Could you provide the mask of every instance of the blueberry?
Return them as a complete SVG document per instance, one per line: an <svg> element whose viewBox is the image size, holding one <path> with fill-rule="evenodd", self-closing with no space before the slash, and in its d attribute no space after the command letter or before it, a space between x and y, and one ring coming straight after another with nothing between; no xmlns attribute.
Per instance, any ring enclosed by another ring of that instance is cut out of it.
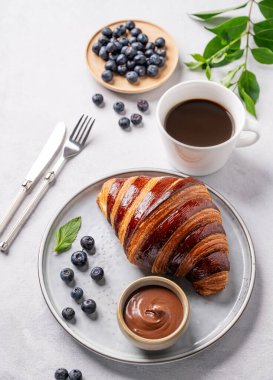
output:
<svg viewBox="0 0 273 380"><path fill-rule="evenodd" d="M111 28L107 27L104 27L101 32L102 32L103 35L109 38L113 37L112 36L112 32Z"/></svg>
<svg viewBox="0 0 273 380"><path fill-rule="evenodd" d="M113 78L113 74L111 70L105 70L101 75L102 79L106 82L111 82Z"/></svg>
<svg viewBox="0 0 273 380"><path fill-rule="evenodd" d="M109 42L110 41L109 38L105 37L107 36L101 35L98 40L98 42L99 42L103 45L101 46L106 46Z"/></svg>
<svg viewBox="0 0 273 380"><path fill-rule="evenodd" d="M160 64L159 62L158 67L163 67L164 66L166 62L166 58L165 57L161 57L160 55Z"/></svg>
<svg viewBox="0 0 273 380"><path fill-rule="evenodd" d="M99 55L99 52L102 46L103 45L99 42L95 42L92 47L92 51L97 55Z"/></svg>
<svg viewBox="0 0 273 380"><path fill-rule="evenodd" d="M106 46L106 50L108 53L112 53L116 51L117 50L116 46L113 42L109 42Z"/></svg>
<svg viewBox="0 0 273 380"><path fill-rule="evenodd" d="M138 33L137 40L138 41L145 45L146 43L147 45L148 40L149 40L147 35L143 33L140 33L139 35Z"/></svg>
<svg viewBox="0 0 273 380"><path fill-rule="evenodd" d="M72 269L68 268L64 268L66 269L62 269L60 273L60 276L63 281L68 283L69 282L73 281L74 277L74 273Z"/></svg>
<svg viewBox="0 0 273 380"><path fill-rule="evenodd" d="M126 66L127 64L127 67L130 71L134 69L135 65L135 62L134 61L128 60Z"/></svg>
<svg viewBox="0 0 273 380"><path fill-rule="evenodd" d="M83 290L81 289L83 288L78 287L74 288L71 292L71 296L74 300L78 301L82 299L83 295Z"/></svg>
<svg viewBox="0 0 273 380"><path fill-rule="evenodd" d="M131 29L135 28L135 24L134 21L129 20L126 24L126 28L129 30L133 30Z"/></svg>
<svg viewBox="0 0 273 380"><path fill-rule="evenodd" d="M113 42L116 48L115 52L116 50L116 52L120 52L122 48L122 46L120 42L116 40L114 41Z"/></svg>
<svg viewBox="0 0 273 380"><path fill-rule="evenodd" d="M156 39L155 42L155 46L159 48L161 48L165 46L165 39L162 37L160 37Z"/></svg>
<svg viewBox="0 0 273 380"><path fill-rule="evenodd" d="M71 261L75 266L79 267L83 267L87 262L87 255L85 251L77 251L73 253L71 257Z"/></svg>
<svg viewBox="0 0 273 380"><path fill-rule="evenodd" d="M106 62L105 67L106 70L112 70L110 71L115 72L117 69L117 65L115 61L114 60L110 60Z"/></svg>
<svg viewBox="0 0 273 380"><path fill-rule="evenodd" d="M124 53L128 59L133 59L137 54L137 50L131 46L130 47L126 47Z"/></svg>
<svg viewBox="0 0 273 380"><path fill-rule="evenodd" d="M146 68L145 66L137 65L134 67L134 71L141 77L145 76L146 74Z"/></svg>
<svg viewBox="0 0 273 380"><path fill-rule="evenodd" d="M103 46L100 48L99 55L103 60L107 61L109 57L109 55L107 51L105 46Z"/></svg>
<svg viewBox="0 0 273 380"><path fill-rule="evenodd" d="M153 65L149 65L147 68L147 75L151 77L155 77L157 76L159 71L157 66Z"/></svg>
<svg viewBox="0 0 273 380"><path fill-rule="evenodd" d="M126 77L128 81L128 82L133 84L137 82L139 78L139 76L137 72L133 71L129 71L128 73L127 71Z"/></svg>
<svg viewBox="0 0 273 380"><path fill-rule="evenodd" d="M124 54L125 54L125 52L127 48L127 46L122 46L121 52L119 53Z"/></svg>
<svg viewBox="0 0 273 380"><path fill-rule="evenodd" d="M160 56L156 54L153 54L150 58L150 64L152 65L156 65L156 66L160 64Z"/></svg>
<svg viewBox="0 0 273 380"><path fill-rule="evenodd" d="M126 64L127 60L127 56L126 58L125 54L119 54L116 60L116 62L118 65L122 65Z"/></svg>
<svg viewBox="0 0 273 380"><path fill-rule="evenodd" d="M129 40L130 45L131 44L137 41L137 37L130 37Z"/></svg>
<svg viewBox="0 0 273 380"><path fill-rule="evenodd" d="M142 65L146 63L146 59L144 55L138 54L134 57L134 62L138 65Z"/></svg>
<svg viewBox="0 0 273 380"><path fill-rule="evenodd" d="M88 299L84 301L83 302L81 306L82 311L86 313L87 314L91 314L95 312L96 310L96 303L95 301L91 299Z"/></svg>
<svg viewBox="0 0 273 380"><path fill-rule="evenodd" d="M128 129L130 126L130 119L126 117L121 117L123 118L120 118L119 122L119 126L123 129Z"/></svg>
<svg viewBox="0 0 273 380"><path fill-rule="evenodd" d="M104 95L97 93L92 96L92 100L95 105L100 106L103 102L104 98L103 100L103 96Z"/></svg>
<svg viewBox="0 0 273 380"><path fill-rule="evenodd" d="M119 65L117 66L117 70L118 74L124 76L126 74L127 70L127 68L125 64L123 65Z"/></svg>
<svg viewBox="0 0 273 380"><path fill-rule="evenodd" d="M113 36L116 37L120 37L122 34L120 28L118 28L118 27L114 29L112 33Z"/></svg>
<svg viewBox="0 0 273 380"><path fill-rule="evenodd" d="M66 380L68 377L68 372L67 370L63 368L60 368L55 371L55 375L54 375L56 380Z"/></svg>
<svg viewBox="0 0 273 380"><path fill-rule="evenodd" d="M152 42L148 42L145 47L146 50L152 49L153 51L155 48L155 44Z"/></svg>
<svg viewBox="0 0 273 380"><path fill-rule="evenodd" d="M116 61L116 60L118 56L118 54L116 53L110 53L109 58L111 60Z"/></svg>
<svg viewBox="0 0 273 380"><path fill-rule="evenodd" d="M138 50L142 51L144 48L143 44L141 42L135 41L137 42L133 42L131 45L132 47L138 51Z"/></svg>
<svg viewBox="0 0 273 380"><path fill-rule="evenodd" d="M122 24L119 26L119 28L121 35L125 34L126 32L126 26Z"/></svg>
<svg viewBox="0 0 273 380"><path fill-rule="evenodd" d="M115 102L113 105L113 109L116 111L114 112L121 113L124 111L125 107L124 103L122 102Z"/></svg>
<svg viewBox="0 0 273 380"><path fill-rule="evenodd" d="M145 51L145 56L149 58L150 57L154 54L154 51L151 49L149 49Z"/></svg>
<svg viewBox="0 0 273 380"><path fill-rule="evenodd" d="M75 315L75 311L71 308L69 307L67 307L62 310L62 315L64 319L69 321L73 319Z"/></svg>
<svg viewBox="0 0 273 380"><path fill-rule="evenodd" d="M69 376L69 380L82 380L82 373L81 371L77 369L72 369L74 370L70 371Z"/></svg>
<svg viewBox="0 0 273 380"><path fill-rule="evenodd" d="M91 273L90 274L92 279L96 281L101 281L104 276L104 272L102 268L100 267L94 267L91 271Z"/></svg>
<svg viewBox="0 0 273 380"><path fill-rule="evenodd" d="M141 33L142 33L142 30L139 28L134 27L131 31L131 36L136 37Z"/></svg>
<svg viewBox="0 0 273 380"><path fill-rule="evenodd" d="M145 99L141 99L137 102L137 106L138 108L141 112L145 112L149 109L149 105L148 101L144 100Z"/></svg>
<svg viewBox="0 0 273 380"><path fill-rule="evenodd" d="M166 57L166 49L162 48L158 48L156 51L156 55L157 54L162 57Z"/></svg>
<svg viewBox="0 0 273 380"><path fill-rule="evenodd" d="M136 113L132 114L130 119L131 119L132 124L136 126L141 124L142 120L142 116L139 114Z"/></svg>
<svg viewBox="0 0 273 380"><path fill-rule="evenodd" d="M95 241L93 237L89 236L85 236L81 238L80 243L83 249L85 249L87 251L92 251L94 249L95 245Z"/></svg>
<svg viewBox="0 0 273 380"><path fill-rule="evenodd" d="M145 56L144 51L140 50L138 50L137 53L137 55L141 55Z"/></svg>
<svg viewBox="0 0 273 380"><path fill-rule="evenodd" d="M119 41L119 43L123 46L128 46L129 42L129 41L125 36L121 36L123 37L120 37L118 41Z"/></svg>

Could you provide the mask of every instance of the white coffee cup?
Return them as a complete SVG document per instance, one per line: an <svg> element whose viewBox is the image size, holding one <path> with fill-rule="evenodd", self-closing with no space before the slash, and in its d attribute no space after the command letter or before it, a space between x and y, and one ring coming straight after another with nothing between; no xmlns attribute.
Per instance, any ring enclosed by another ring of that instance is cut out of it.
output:
<svg viewBox="0 0 273 380"><path fill-rule="evenodd" d="M247 118L245 109L239 98L232 91L217 83L204 80L194 80L180 83L172 87L163 94L158 103L156 113L157 120L160 132L171 164L178 170L187 174L199 176L210 174L222 168L227 161L235 147L243 147L251 145L258 141L260 134L258 130L250 124L258 124L248 116ZM228 140L220 144L206 147L191 146L176 140L167 133L164 126L166 115L176 104L193 99L206 99L217 103L224 107L232 116L234 123L234 132Z"/></svg>

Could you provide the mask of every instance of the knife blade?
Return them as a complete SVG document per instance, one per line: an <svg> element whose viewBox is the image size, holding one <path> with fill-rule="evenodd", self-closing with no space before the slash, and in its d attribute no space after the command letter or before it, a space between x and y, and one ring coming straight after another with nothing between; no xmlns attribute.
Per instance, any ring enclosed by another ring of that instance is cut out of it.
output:
<svg viewBox="0 0 273 380"><path fill-rule="evenodd" d="M63 144L66 133L66 127L63 122L59 122L54 129L46 143L29 171L25 177L25 179L21 185L20 189L13 201L10 207L6 213L0 221L0 234L4 231L12 217L15 213L21 204L26 195L28 194L40 176L42 174L53 159Z"/></svg>

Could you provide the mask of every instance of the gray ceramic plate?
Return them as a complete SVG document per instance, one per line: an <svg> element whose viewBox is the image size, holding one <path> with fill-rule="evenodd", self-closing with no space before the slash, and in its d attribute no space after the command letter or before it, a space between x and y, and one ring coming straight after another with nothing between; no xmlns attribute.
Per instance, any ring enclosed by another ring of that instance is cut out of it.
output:
<svg viewBox="0 0 273 380"><path fill-rule="evenodd" d="M39 275L42 292L46 302L52 313L61 326L76 340L87 348L106 357L120 361L145 364L169 362L190 356L206 348L223 336L236 322L244 310L250 297L254 283L255 273L255 258L252 242L246 227L238 214L230 204L218 193L210 188L214 201L221 211L230 247L230 256L231 267L230 278L227 288L219 294L205 298L196 294L186 280L181 280L180 284L188 295L191 307L191 316L188 330L178 343L171 348L167 350L154 353L142 351L134 347L120 332L116 318L116 304L119 296L128 283L142 276L142 272L128 262L117 238L100 211L96 203L96 198L104 181L111 177L107 177L96 182L81 191L65 204L50 223L43 238L39 255ZM96 299L98 312L96 318L91 319L84 315L79 306L70 297L71 288L61 281L59 274L62 268L73 266L70 262L71 252L80 248L79 240L82 235L91 235L96 239L97 254L89 256L89 267L100 266L104 268L105 274L105 283L101 285L94 282L90 277L90 269L84 272L74 269L75 275L75 284L84 289L86 297ZM70 219L77 216L82 216L83 223L78 237L71 251L57 255L53 253L54 241L54 233L58 227ZM110 176L130 176L143 174L152 176L177 175L177 173L159 170L141 169L116 173ZM62 319L61 312L66 305L74 308L76 312L76 322L72 324Z"/></svg>

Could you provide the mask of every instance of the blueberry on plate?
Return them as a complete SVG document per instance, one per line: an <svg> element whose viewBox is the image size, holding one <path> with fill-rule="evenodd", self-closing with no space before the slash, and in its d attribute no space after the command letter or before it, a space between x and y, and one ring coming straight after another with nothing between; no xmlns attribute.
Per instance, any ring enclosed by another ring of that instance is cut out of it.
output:
<svg viewBox="0 0 273 380"><path fill-rule="evenodd" d="M121 31L119 27L117 27L113 30L112 34L114 38L115 36L117 38L121 36L122 35Z"/></svg>
<svg viewBox="0 0 273 380"><path fill-rule="evenodd" d="M75 315L75 312L72 308L68 307L67 307L62 310L62 315L65 320L69 321L73 319Z"/></svg>
<svg viewBox="0 0 273 380"><path fill-rule="evenodd" d="M63 368L60 368L56 370L54 376L56 380L66 380L68 377L68 372L67 370Z"/></svg>
<svg viewBox="0 0 273 380"><path fill-rule="evenodd" d="M120 42L116 40L114 41L113 42L116 48L116 52L120 52L122 48L122 46Z"/></svg>
<svg viewBox="0 0 273 380"><path fill-rule="evenodd" d="M149 40L147 35L143 33L140 33L139 35L138 33L137 40L138 41L143 44L146 45L148 41Z"/></svg>
<svg viewBox="0 0 273 380"><path fill-rule="evenodd" d="M136 37L141 33L142 33L142 30L140 28L134 27L131 31L131 36Z"/></svg>
<svg viewBox="0 0 273 380"><path fill-rule="evenodd" d="M119 54L116 60L116 62L118 65L122 65L126 64L127 60L127 56L126 58L125 54Z"/></svg>
<svg viewBox="0 0 273 380"><path fill-rule="evenodd" d="M116 112L120 114L121 113L124 111L125 107L124 103L119 101L120 102L116 102L113 104L113 108L115 111Z"/></svg>
<svg viewBox="0 0 273 380"><path fill-rule="evenodd" d="M126 33L126 26L122 24L120 26L119 24L119 28L121 35L122 35Z"/></svg>
<svg viewBox="0 0 273 380"><path fill-rule="evenodd" d="M68 268L65 268L61 270L60 275L61 279L65 282L67 283L72 281L74 278L74 273L72 269Z"/></svg>
<svg viewBox="0 0 273 380"><path fill-rule="evenodd" d="M117 65L115 61L114 60L110 60L106 62L105 67L106 70L112 70L110 71L115 72L117 69Z"/></svg>
<svg viewBox="0 0 273 380"><path fill-rule="evenodd" d="M126 117L123 117L119 119L119 125L121 128L125 130L129 128L130 126L130 119Z"/></svg>
<svg viewBox="0 0 273 380"><path fill-rule="evenodd" d="M106 50L108 53L112 53L116 51L117 50L116 46L113 42L109 42L106 46Z"/></svg>
<svg viewBox="0 0 273 380"><path fill-rule="evenodd" d="M104 27L101 32L102 34L108 38L111 38L112 36L112 32L111 28L107 27Z"/></svg>
<svg viewBox="0 0 273 380"><path fill-rule="evenodd" d="M119 54L115 52L114 53L110 53L109 55L109 59L115 61L116 61L117 58Z"/></svg>
<svg viewBox="0 0 273 380"><path fill-rule="evenodd" d="M142 77L146 75L146 67L141 65L137 65L134 67L134 71L140 76L138 77Z"/></svg>
<svg viewBox="0 0 273 380"><path fill-rule="evenodd" d="M121 52L119 53L124 54L125 54L125 52L128 46L122 46Z"/></svg>
<svg viewBox="0 0 273 380"><path fill-rule="evenodd" d="M142 65L146 63L146 57L144 55L138 54L134 57L134 63L135 61L136 65Z"/></svg>
<svg viewBox="0 0 273 380"><path fill-rule="evenodd" d="M103 96L104 95L97 93L92 96L92 100L95 105L100 106L103 102L104 98L103 100Z"/></svg>
<svg viewBox="0 0 273 380"><path fill-rule="evenodd" d="M158 74L159 70L157 66L155 65L149 65L147 68L147 75L151 77L156 77Z"/></svg>
<svg viewBox="0 0 273 380"><path fill-rule="evenodd" d="M74 288L71 292L71 296L74 300L78 301L82 299L83 295L83 290L81 289L83 288L78 287Z"/></svg>
<svg viewBox="0 0 273 380"><path fill-rule="evenodd" d="M133 30L131 29L135 28L135 24L134 21L130 20L126 22L126 25L125 25L128 30Z"/></svg>
<svg viewBox="0 0 273 380"><path fill-rule="evenodd" d="M160 37L156 39L155 42L155 46L159 48L161 48L165 46L165 39L162 37Z"/></svg>
<svg viewBox="0 0 273 380"><path fill-rule="evenodd" d="M138 99L137 105L138 109L142 112L146 112L149 108L149 104L147 100L141 99L139 101Z"/></svg>
<svg viewBox="0 0 273 380"><path fill-rule="evenodd" d="M102 35L101 35L98 40L98 42L99 42L103 45L101 46L106 46L110 40L106 36Z"/></svg>
<svg viewBox="0 0 273 380"><path fill-rule="evenodd" d="M158 67L163 67L164 66L166 62L166 58L161 56L160 57L160 64L159 62Z"/></svg>
<svg viewBox="0 0 273 380"><path fill-rule="evenodd" d="M104 270L100 267L96 267L92 268L90 275L93 280L98 281L102 280L102 279L104 276Z"/></svg>
<svg viewBox="0 0 273 380"><path fill-rule="evenodd" d="M131 120L132 124L136 126L141 124L142 120L142 116L139 114L135 113L131 115Z"/></svg>
<svg viewBox="0 0 273 380"><path fill-rule="evenodd" d="M130 37L129 40L130 45L131 44L137 41L137 37Z"/></svg>
<svg viewBox="0 0 273 380"><path fill-rule="evenodd" d="M154 51L151 49L149 49L145 51L145 56L149 58L150 57L154 54Z"/></svg>
<svg viewBox="0 0 273 380"><path fill-rule="evenodd" d="M77 369L73 369L73 370L69 372L69 380L82 380L82 373L81 371Z"/></svg>
<svg viewBox="0 0 273 380"><path fill-rule="evenodd" d="M71 257L71 262L77 267L83 267L87 262L87 255L85 251L77 251L73 253Z"/></svg>
<svg viewBox="0 0 273 380"><path fill-rule="evenodd" d="M150 50L148 49L154 50L155 48L155 44L152 42L147 42L146 47L145 45L145 50Z"/></svg>
<svg viewBox="0 0 273 380"><path fill-rule="evenodd" d="M160 61L160 56L156 54L152 54L150 58L150 64L158 66L156 65L159 65L161 60Z"/></svg>
<svg viewBox="0 0 273 380"><path fill-rule="evenodd" d="M86 313L87 314L93 314L96 310L96 303L95 301L91 299L88 299L84 301L83 302L81 306L82 311Z"/></svg>
<svg viewBox="0 0 273 380"><path fill-rule="evenodd" d="M83 249L85 249L87 251L92 251L95 245L95 241L93 237L89 236L83 236L80 241L80 243Z"/></svg>
<svg viewBox="0 0 273 380"><path fill-rule="evenodd" d="M99 42L95 42L92 46L92 51L97 55L99 55L99 52L102 46L103 45Z"/></svg>
<svg viewBox="0 0 273 380"><path fill-rule="evenodd" d="M125 36L121 36L123 37L120 37L118 41L119 41L119 43L123 46L128 46L129 42L129 41Z"/></svg>
<svg viewBox="0 0 273 380"><path fill-rule="evenodd" d="M129 83L133 84L137 82L139 78L139 76L137 72L135 71L129 71L128 73L127 71L126 77Z"/></svg>
<svg viewBox="0 0 273 380"><path fill-rule="evenodd" d="M128 59L132 59L137 55L137 51L134 47L130 46L127 46L125 50L124 49L124 53Z"/></svg>
<svg viewBox="0 0 273 380"><path fill-rule="evenodd" d="M136 64L135 63L133 60L128 60L126 64L127 67L129 71L133 70Z"/></svg>
<svg viewBox="0 0 273 380"><path fill-rule="evenodd" d="M141 42L137 41L135 43L134 41L131 45L132 47L138 51L142 51L144 48L143 44Z"/></svg>
<svg viewBox="0 0 273 380"><path fill-rule="evenodd" d="M100 48L99 55L103 60L107 61L109 57L109 53L107 51L106 46L103 46Z"/></svg>
<svg viewBox="0 0 273 380"><path fill-rule="evenodd" d="M111 82L113 78L113 74L111 70L105 70L101 75L102 79L106 82Z"/></svg>
<svg viewBox="0 0 273 380"><path fill-rule="evenodd" d="M124 76L127 72L127 67L124 63L123 65L119 65L117 66L117 70L118 74Z"/></svg>
<svg viewBox="0 0 273 380"><path fill-rule="evenodd" d="M157 54L162 57L166 57L166 49L162 48L158 48L156 51L156 55Z"/></svg>

